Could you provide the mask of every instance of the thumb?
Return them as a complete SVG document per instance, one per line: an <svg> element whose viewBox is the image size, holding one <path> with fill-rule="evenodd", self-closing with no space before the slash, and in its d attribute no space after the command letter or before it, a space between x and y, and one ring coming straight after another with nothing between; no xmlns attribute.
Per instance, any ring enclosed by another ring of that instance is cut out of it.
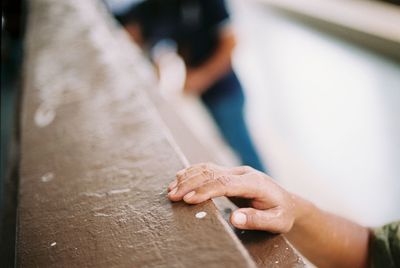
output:
<svg viewBox="0 0 400 268"><path fill-rule="evenodd" d="M293 224L290 220L283 216L284 214L280 207L276 207L266 210L259 210L252 208L244 208L238 209L232 213L230 220L232 224L236 227L240 229L255 230L259 230L266 231L274 233L284 233L289 232Z"/></svg>

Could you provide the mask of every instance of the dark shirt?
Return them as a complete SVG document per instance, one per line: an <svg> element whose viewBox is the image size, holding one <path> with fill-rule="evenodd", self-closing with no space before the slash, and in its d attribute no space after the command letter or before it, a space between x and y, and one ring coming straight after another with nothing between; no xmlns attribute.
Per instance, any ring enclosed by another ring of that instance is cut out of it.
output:
<svg viewBox="0 0 400 268"><path fill-rule="evenodd" d="M217 47L219 39L219 31L221 24L229 18L224 1L222 0L148 0L133 6L130 10L118 17L122 24L137 23L140 25L143 37L146 43L151 47L164 39L171 39L175 41L177 45L178 52L183 58L188 66L195 67L201 64L211 56Z"/></svg>

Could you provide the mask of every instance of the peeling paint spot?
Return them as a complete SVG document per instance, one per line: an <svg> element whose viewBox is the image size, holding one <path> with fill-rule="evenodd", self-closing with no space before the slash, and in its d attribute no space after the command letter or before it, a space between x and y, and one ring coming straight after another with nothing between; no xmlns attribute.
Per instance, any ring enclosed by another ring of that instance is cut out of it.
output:
<svg viewBox="0 0 400 268"><path fill-rule="evenodd" d="M54 242L49 245L52 247L54 246L58 243Z"/></svg>
<svg viewBox="0 0 400 268"><path fill-rule="evenodd" d="M132 190L128 188L124 189L120 189L112 190L107 192L108 195L119 194L129 192Z"/></svg>
<svg viewBox="0 0 400 268"><path fill-rule="evenodd" d="M96 217L108 217L113 216L108 214L102 213L97 213L97 212L93 215Z"/></svg>
<svg viewBox="0 0 400 268"><path fill-rule="evenodd" d="M55 175L54 177L54 173L50 172L49 172L45 174L41 177L41 181L44 182L48 182L54 179Z"/></svg>
<svg viewBox="0 0 400 268"><path fill-rule="evenodd" d="M35 114L34 118L35 124L39 127L44 127L52 123L56 115L55 111L49 107L46 106L42 104L43 105L40 105Z"/></svg>
<svg viewBox="0 0 400 268"><path fill-rule="evenodd" d="M275 261L275 264L278 264L279 262L280 261Z"/></svg>
<svg viewBox="0 0 400 268"><path fill-rule="evenodd" d="M89 192L84 192L80 194L86 196L91 197L103 197L107 194L105 193Z"/></svg>
<svg viewBox="0 0 400 268"><path fill-rule="evenodd" d="M82 195L90 197L104 197L110 195L120 194L129 192L132 190L129 188L126 188L122 189L117 189L104 192L83 192L79 194Z"/></svg>
<svg viewBox="0 0 400 268"><path fill-rule="evenodd" d="M200 219L204 218L207 214L206 212L202 211L195 214L196 219L197 218Z"/></svg>

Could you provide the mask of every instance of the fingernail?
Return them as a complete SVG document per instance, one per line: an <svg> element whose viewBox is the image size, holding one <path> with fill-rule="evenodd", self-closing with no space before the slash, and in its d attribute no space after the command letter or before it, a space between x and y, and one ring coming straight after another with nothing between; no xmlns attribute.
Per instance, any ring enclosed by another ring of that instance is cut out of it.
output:
<svg viewBox="0 0 400 268"><path fill-rule="evenodd" d="M173 189L168 193L168 195L172 195L176 194L176 193L178 189L177 187Z"/></svg>
<svg viewBox="0 0 400 268"><path fill-rule="evenodd" d="M243 213L239 212L235 212L233 215L232 219L233 223L240 225L242 225L246 224L247 220L247 216Z"/></svg>
<svg viewBox="0 0 400 268"><path fill-rule="evenodd" d="M195 195L195 191L192 191L188 193L184 196L183 200L184 198L185 201L189 199L193 196Z"/></svg>

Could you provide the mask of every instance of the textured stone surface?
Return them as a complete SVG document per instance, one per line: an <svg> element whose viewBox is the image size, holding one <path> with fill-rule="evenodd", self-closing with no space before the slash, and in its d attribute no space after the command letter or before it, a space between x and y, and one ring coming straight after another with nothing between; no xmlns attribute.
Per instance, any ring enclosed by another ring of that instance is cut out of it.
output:
<svg viewBox="0 0 400 268"><path fill-rule="evenodd" d="M305 267L303 260L295 251L282 235L274 235L264 232L234 230L237 235L255 261L258 267ZM207 162L218 162L218 159L211 154L196 137L180 118L173 106L163 100L158 93L150 90L152 100L154 101L161 117L171 131L171 133L177 143L190 163ZM225 220L229 223L229 219L231 212L237 207L224 197L213 199Z"/></svg>
<svg viewBox="0 0 400 268"><path fill-rule="evenodd" d="M137 49L131 45L126 36L110 21L101 5L94 1L62 1L36 0L30 2L26 46L22 131L22 152L18 220L17 265L27 267L253 267L254 263L245 249L226 224L211 202L195 206L189 206L182 203L171 204L165 197L166 185L172 180L176 171L184 167L184 160L160 120L156 111L144 91L155 86L154 73ZM194 216L202 210L208 214L200 219Z"/></svg>

